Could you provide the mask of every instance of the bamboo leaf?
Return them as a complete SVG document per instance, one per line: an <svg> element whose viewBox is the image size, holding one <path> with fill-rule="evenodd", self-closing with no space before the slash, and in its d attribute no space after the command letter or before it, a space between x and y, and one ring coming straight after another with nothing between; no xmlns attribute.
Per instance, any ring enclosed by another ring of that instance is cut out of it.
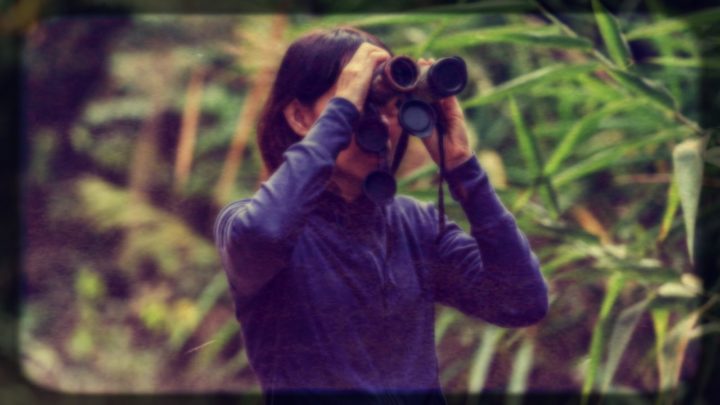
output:
<svg viewBox="0 0 720 405"><path fill-rule="evenodd" d="M537 178L541 173L542 163L538 146L536 140L527 127L521 112L514 97L510 96L509 98L510 114L515 126L518 145L521 154L526 162L530 173L533 178Z"/></svg>
<svg viewBox="0 0 720 405"><path fill-rule="evenodd" d="M655 38L665 36L679 31L686 32L692 27L720 23L720 8L710 8L690 14L674 18L664 19L652 24L643 24L627 33L627 39L634 40L644 38Z"/></svg>
<svg viewBox="0 0 720 405"><path fill-rule="evenodd" d="M545 176L550 176L554 174L559 170L561 165L573 152L576 146L592 134L597 127L599 123L603 118L621 111L626 111L635 107L643 106L644 102L641 100L626 99L607 104L600 110L586 116L579 120L563 138L560 143L554 150L547 162L543 171Z"/></svg>
<svg viewBox="0 0 720 405"><path fill-rule="evenodd" d="M601 362L605 331L608 316L624 284L624 279L623 275L619 273L614 273L608 280L608 284L606 294L602 303L598 319L595 324L592 336L589 357L589 365L582 388L582 404L586 404L588 396L595 386L598 373Z"/></svg>
<svg viewBox="0 0 720 405"><path fill-rule="evenodd" d="M664 309L653 309L651 313L655 335L655 347L656 357L659 379L659 388L663 390L667 388L666 383L668 379L668 365L670 361L667 354L665 352L669 315L669 310L662 308Z"/></svg>
<svg viewBox="0 0 720 405"><path fill-rule="evenodd" d="M467 3L460 3L449 5L442 5L419 8L414 11L419 12L438 13L443 12L484 12L489 13L512 12L531 11L535 8L529 1L519 0L490 0L486 1Z"/></svg>
<svg viewBox="0 0 720 405"><path fill-rule="evenodd" d="M416 8L410 13L370 14L352 15L356 18L348 18L348 14L337 14L319 19L313 20L309 23L298 26L294 31L295 35L316 27L333 27L339 25L348 25L362 28L405 25L412 25L437 22L439 14L444 14L456 20L460 18L468 18L474 13L492 13L529 11L534 8L529 2L520 0L512 0L502 1L496 0L462 4L458 4Z"/></svg>
<svg viewBox="0 0 720 405"><path fill-rule="evenodd" d="M452 323L456 321L459 317L457 312L451 308L444 308L442 312L437 319L435 323L435 327L434 331L435 339L436 343L439 344Z"/></svg>
<svg viewBox="0 0 720 405"><path fill-rule="evenodd" d="M469 47L489 43L508 43L520 45L528 45L566 49L582 49L586 50L592 48L592 44L588 39L577 37L569 37L553 33L551 34L536 31L532 32L528 32L528 27L524 25L520 27L514 26L472 31L464 32L444 37L440 40L435 41L429 48L437 51Z"/></svg>
<svg viewBox="0 0 720 405"><path fill-rule="evenodd" d="M473 358L471 366L468 375L468 393L480 393L486 381L492 358L495 352L495 348L499 340L505 332L504 329L490 325L487 325L483 331L481 342Z"/></svg>
<svg viewBox="0 0 720 405"><path fill-rule="evenodd" d="M542 195L547 205L553 208L553 212L556 218L560 211L557 201L556 193L551 183L546 179L542 177L542 165L543 167L542 157L536 140L534 136L527 126L514 98L510 96L510 113L515 126L518 143L519 148L526 162L534 184L538 185L541 181L544 192Z"/></svg>
<svg viewBox="0 0 720 405"><path fill-rule="evenodd" d="M668 67L693 68L700 69L711 69L715 70L720 69L720 58L680 58L667 56L669 57L660 57L650 58L646 60L646 63L656 64Z"/></svg>
<svg viewBox="0 0 720 405"><path fill-rule="evenodd" d="M659 241L663 241L667 237L679 205L679 196L677 182L672 180L668 191L666 207L661 223L660 230L657 239Z"/></svg>
<svg viewBox="0 0 720 405"><path fill-rule="evenodd" d="M498 86L489 92L479 95L464 102L463 107L467 108L492 103L502 99L508 96L524 92L536 85L558 80L566 80L572 77L590 72L598 68L598 64L593 62L574 65L562 65L562 64L545 67L524 75L517 77Z"/></svg>
<svg viewBox="0 0 720 405"><path fill-rule="evenodd" d="M347 25L361 28L374 27L404 25L413 25L437 22L438 14L424 13L394 13L392 14L377 14L354 16L356 18L348 18L348 14L337 14L317 20L314 20L293 30L297 34L304 32L312 28L322 27L323 28L334 27L340 25Z"/></svg>
<svg viewBox="0 0 720 405"><path fill-rule="evenodd" d="M678 191L685 225L687 246L691 261L693 257L695 225L701 188L701 184L703 173L703 160L702 155L707 138L700 138L690 139L676 146L673 151L673 176L678 185Z"/></svg>
<svg viewBox="0 0 720 405"><path fill-rule="evenodd" d="M608 74L625 87L630 89L642 96L652 101L665 108L672 110L677 110L677 102L669 91L662 84L619 69L607 69Z"/></svg>
<svg viewBox="0 0 720 405"><path fill-rule="evenodd" d="M534 344L533 340L529 338L525 338L522 343L514 358L510 380L507 391L510 394L516 394L508 396L508 405L519 403L516 400L520 398L514 395L518 394L523 394L526 390L528 378L533 365L533 358Z"/></svg>
<svg viewBox="0 0 720 405"><path fill-rule="evenodd" d="M659 144L676 139L687 134L688 130L683 127L658 132L654 135L646 136L636 140L607 148L583 159L583 160L558 172L553 178L553 182L555 186L559 187L591 174L614 166L620 163L632 163L645 158L654 159L658 157L653 155L641 156L642 159L629 159L625 157L630 153L636 152L643 147Z"/></svg>
<svg viewBox="0 0 720 405"><path fill-rule="evenodd" d="M640 318L647 308L653 297L652 295L622 311L614 324L608 344L608 354L606 363L603 369L603 379L602 392L607 392L611 384L614 375L631 337L634 330Z"/></svg>
<svg viewBox="0 0 720 405"><path fill-rule="evenodd" d="M597 24L604 43L612 60L620 67L624 70L628 65L632 63L632 59L629 47L621 31L618 20L603 6L599 0L592 0L592 6Z"/></svg>

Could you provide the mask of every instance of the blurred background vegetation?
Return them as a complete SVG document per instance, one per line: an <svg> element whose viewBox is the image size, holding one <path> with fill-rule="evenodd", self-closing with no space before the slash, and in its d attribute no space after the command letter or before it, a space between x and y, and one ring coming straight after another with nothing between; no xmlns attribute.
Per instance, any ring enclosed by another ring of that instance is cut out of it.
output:
<svg viewBox="0 0 720 405"><path fill-rule="evenodd" d="M537 326L516 330L498 328L439 305L436 332L442 386L446 392L492 392L661 393L658 400L666 404L685 395L689 384L708 384L709 373L701 365L699 340L720 332L720 321L706 314L717 308L718 287L703 284L693 265L695 217L718 221L718 204L698 205L700 189L719 189L720 142L710 128L699 127L700 71L720 76L720 60L701 59L705 46L720 46L696 37L720 20L720 7L669 19L660 0L630 1L610 11L598 0L591 1L592 13L560 15L534 2L513 3L521 12L505 12L508 2L450 5L410 14L179 16L71 17L46 20L29 25L22 55L25 156L22 180L23 276L19 339L23 372L34 384L67 392L258 392L259 386L247 360L226 281L212 242L212 225L219 208L232 200L252 195L266 177L255 142L255 122L280 58L289 43L312 28L349 24L376 34L398 53L418 57L462 56L468 63L471 83L461 96L476 151L503 201L511 209L540 259L551 293L550 315ZM400 192L427 201L436 201L436 169L418 142L412 142L400 172ZM462 211L451 200L447 214L467 228ZM635 12L640 5L654 13Z"/></svg>

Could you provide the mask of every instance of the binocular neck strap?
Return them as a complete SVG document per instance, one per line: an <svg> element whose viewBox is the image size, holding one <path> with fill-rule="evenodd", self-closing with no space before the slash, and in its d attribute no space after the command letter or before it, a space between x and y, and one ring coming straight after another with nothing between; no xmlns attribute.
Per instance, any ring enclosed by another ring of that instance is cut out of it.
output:
<svg viewBox="0 0 720 405"><path fill-rule="evenodd" d="M438 234L436 240L438 242L445 230L444 188L443 187L443 182L446 174L445 165L445 161L444 144L443 139L445 134L443 125L437 125L439 160L440 158L439 164L438 201L437 205L439 210L438 213L438 225L439 223ZM406 151L409 139L409 133L403 129L393 156L391 168L391 174L394 176Z"/></svg>
<svg viewBox="0 0 720 405"><path fill-rule="evenodd" d="M437 125L437 132L439 159L440 160L439 165L440 173L439 171L438 192L438 227L438 234L435 241L438 242L443 235L445 228L444 190L443 183L446 173L445 168L445 161L444 144L443 139L445 135L443 125Z"/></svg>
<svg viewBox="0 0 720 405"><path fill-rule="evenodd" d="M399 167L401 161L406 151L408 143L409 135L407 131L403 129L397 145L395 151L392 161L391 170L391 174L395 175Z"/></svg>

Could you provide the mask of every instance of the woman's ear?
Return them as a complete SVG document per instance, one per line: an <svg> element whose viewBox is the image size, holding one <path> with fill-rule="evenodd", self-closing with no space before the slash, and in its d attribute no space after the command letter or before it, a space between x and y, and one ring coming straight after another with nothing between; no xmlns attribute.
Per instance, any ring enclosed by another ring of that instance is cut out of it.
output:
<svg viewBox="0 0 720 405"><path fill-rule="evenodd" d="M313 124L315 120L313 109L300 103L297 99L295 99L284 108L283 112L287 122L294 132L301 136L305 136Z"/></svg>

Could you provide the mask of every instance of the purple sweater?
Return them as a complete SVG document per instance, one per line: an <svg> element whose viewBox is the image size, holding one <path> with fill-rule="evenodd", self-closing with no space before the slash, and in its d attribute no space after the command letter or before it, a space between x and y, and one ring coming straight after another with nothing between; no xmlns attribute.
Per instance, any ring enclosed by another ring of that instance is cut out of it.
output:
<svg viewBox="0 0 720 405"><path fill-rule="evenodd" d="M499 201L475 155L446 175L452 197L461 205L471 225L471 235L447 218L445 235L436 243L438 226L436 206L400 194L382 209L363 196L350 203L327 189L337 154L351 142L353 124L360 116L353 104L342 98L333 98L305 138L287 149L283 163L251 198L236 201L223 208L215 224L215 236L240 322L249 359L266 393L290 390L356 390L367 392L439 391L438 368L434 340L434 317L436 301L454 307L467 314L504 327L520 327L536 323L546 315L548 305L547 290L536 258L512 216Z"/></svg>

